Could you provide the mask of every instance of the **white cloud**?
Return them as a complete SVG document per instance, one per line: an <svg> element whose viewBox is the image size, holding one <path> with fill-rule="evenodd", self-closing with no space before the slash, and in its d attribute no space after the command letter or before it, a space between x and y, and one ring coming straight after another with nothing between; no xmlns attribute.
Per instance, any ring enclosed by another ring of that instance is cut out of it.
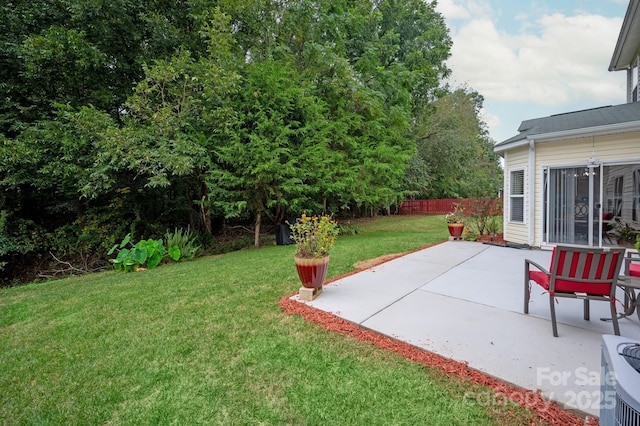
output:
<svg viewBox="0 0 640 426"><path fill-rule="evenodd" d="M609 86L620 79L607 71L620 24L619 20L587 15L572 17L554 15L541 17L535 25L541 32L540 36L531 33L511 34L499 33L491 21L483 20L469 21L453 38L452 58L449 63L455 79L467 82L486 97L500 101L533 102L550 105L555 105L569 101L592 97L606 93L599 86ZM588 91L574 91L573 87L580 87Z"/></svg>
<svg viewBox="0 0 640 426"><path fill-rule="evenodd" d="M483 109L480 114L480 119L486 124L488 128L492 128L500 126L502 122L501 118L497 115L493 114L485 109Z"/></svg>
<svg viewBox="0 0 640 426"><path fill-rule="evenodd" d="M438 0L437 10L448 20L466 20L472 17L485 16L493 13L490 6L486 1L480 0L467 0L463 1L455 0Z"/></svg>
<svg viewBox="0 0 640 426"><path fill-rule="evenodd" d="M439 0L437 8L439 12L449 20L460 19L466 19L470 18L470 14L467 8L457 4L452 0Z"/></svg>
<svg viewBox="0 0 640 426"><path fill-rule="evenodd" d="M610 18L582 11L568 14L551 13L548 5L537 3L539 13L534 17L511 8L512 17L508 15L509 10L500 9L494 12L487 0L439 0L438 9L444 16L450 29L453 42L449 66L452 71L452 85L467 84L486 98L485 106L491 105L495 111L484 111L484 118L491 132L507 122L497 114L498 107L509 104L526 106L534 111L542 107L559 111L566 111L625 102L626 74L609 72L608 68L624 16ZM534 118L523 115L522 119ZM508 123L513 127L519 123Z"/></svg>

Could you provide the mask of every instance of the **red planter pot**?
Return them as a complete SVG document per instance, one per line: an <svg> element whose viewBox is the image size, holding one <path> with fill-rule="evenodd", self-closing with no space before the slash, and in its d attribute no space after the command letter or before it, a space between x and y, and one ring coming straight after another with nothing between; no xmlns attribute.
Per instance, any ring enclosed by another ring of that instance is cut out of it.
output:
<svg viewBox="0 0 640 426"><path fill-rule="evenodd" d="M448 229L451 236L455 238L460 238L462 235L464 227L464 224L460 223L451 223L453 224L448 224Z"/></svg>
<svg viewBox="0 0 640 426"><path fill-rule="evenodd" d="M329 261L329 256L319 258L306 258L294 257L296 268L303 287L308 288L321 288L326 277Z"/></svg>

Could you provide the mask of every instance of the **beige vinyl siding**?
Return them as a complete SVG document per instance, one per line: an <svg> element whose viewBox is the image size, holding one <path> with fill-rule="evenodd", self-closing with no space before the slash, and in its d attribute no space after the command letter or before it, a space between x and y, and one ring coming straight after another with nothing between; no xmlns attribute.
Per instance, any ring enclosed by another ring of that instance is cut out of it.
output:
<svg viewBox="0 0 640 426"><path fill-rule="evenodd" d="M504 215L505 219L504 236L506 240L515 243L524 244L528 243L528 239L527 230L528 214L530 202L528 195L529 182L528 181L528 146L524 146L509 151L505 160L505 175L507 176L504 194ZM510 181L511 171L524 170L524 223L515 223L508 220L511 216L509 199L511 192Z"/></svg>
<svg viewBox="0 0 640 426"><path fill-rule="evenodd" d="M628 133L626 134L621 134L601 136L545 142L537 142L535 147L536 151L536 167L543 165L564 164L586 164L588 159L593 153L596 158L602 161L623 160L634 158L640 158L640 133Z"/></svg>
<svg viewBox="0 0 640 426"><path fill-rule="evenodd" d="M573 166L586 165L591 155L600 161L604 162L627 161L633 159L640 159L640 132L628 133L562 140L539 142L535 143L535 197L534 204L535 208L534 215L534 246L540 246L542 233L542 208L543 204L542 181L542 167L547 166Z"/></svg>

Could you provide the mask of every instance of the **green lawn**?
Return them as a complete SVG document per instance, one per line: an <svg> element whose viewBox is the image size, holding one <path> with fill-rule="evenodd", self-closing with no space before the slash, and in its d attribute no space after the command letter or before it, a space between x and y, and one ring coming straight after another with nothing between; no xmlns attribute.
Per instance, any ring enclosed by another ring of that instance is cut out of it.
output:
<svg viewBox="0 0 640 426"><path fill-rule="evenodd" d="M0 424L86 425L95 424L366 425L419 425L530 424L535 415L518 407L483 406L469 402L464 392L489 392L462 380L450 380L439 371L404 359L388 351L345 335L329 332L297 315L286 315L278 305L279 298L296 292L299 286L292 258L293 246L271 246L159 267L142 273L109 272L0 290ZM447 232L442 217L391 217L358 222L359 235L340 237L332 253L328 276L333 277L352 271L355 262L391 253L404 252L447 239Z"/></svg>

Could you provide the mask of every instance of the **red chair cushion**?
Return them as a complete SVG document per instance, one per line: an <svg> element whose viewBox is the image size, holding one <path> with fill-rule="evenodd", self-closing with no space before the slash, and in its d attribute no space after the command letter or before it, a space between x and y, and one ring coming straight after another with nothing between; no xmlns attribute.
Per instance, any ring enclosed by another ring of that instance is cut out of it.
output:
<svg viewBox="0 0 640 426"><path fill-rule="evenodd" d="M640 263L633 263L633 262L629 264L629 275L632 276L640 277Z"/></svg>
<svg viewBox="0 0 640 426"><path fill-rule="evenodd" d="M578 292L587 293L595 295L610 295L611 288L609 284L595 283L586 281L584 282L575 282L566 280L556 279L555 286L555 292L562 292L574 293ZM588 256L581 276L577 270L578 264L578 256L573 256L569 271L569 276L579 278L588 278L589 272L593 259L593 255L591 252ZM546 290L550 289L550 276L540 271L529 271L529 279L534 281ZM597 265L596 275L600 277L604 268L605 257L601 257L599 265ZM564 268L566 253L564 252L560 254L559 263L559 271ZM614 271L611 268L606 279L612 279ZM612 259L613 262L617 262L617 252ZM555 246L552 253L552 262L555 255ZM640 277L640 263L637 269ZM551 263L549 270L553 271L553 266Z"/></svg>

